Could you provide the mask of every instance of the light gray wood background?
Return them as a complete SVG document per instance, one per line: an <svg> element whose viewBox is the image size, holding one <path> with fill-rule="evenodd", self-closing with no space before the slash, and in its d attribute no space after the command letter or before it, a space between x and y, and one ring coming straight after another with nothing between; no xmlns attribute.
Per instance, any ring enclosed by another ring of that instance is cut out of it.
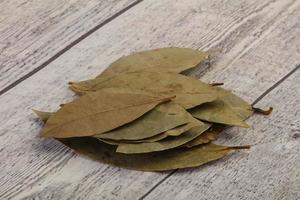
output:
<svg viewBox="0 0 300 200"><path fill-rule="evenodd" d="M209 0L103 0L85 0L2 0L0 4L0 163L0 199L187 199L242 199L293 200L300 199L300 13L300 0ZM69 101L75 97L68 89L66 83L71 80L81 80L94 77L113 61L121 56L136 51L167 46L189 47L198 49L218 48L222 51L213 57L211 66L204 69L191 70L190 74L208 82L224 82L226 87L255 105L262 107L274 106L274 112L269 116L255 115L248 120L251 129L233 128L226 131L217 142L221 144L256 144L250 150L237 152L225 158L198 168L172 171L161 173L140 172L108 166L79 156L56 141L39 137L39 132L42 126L31 111L32 108L54 111L60 103Z"/></svg>

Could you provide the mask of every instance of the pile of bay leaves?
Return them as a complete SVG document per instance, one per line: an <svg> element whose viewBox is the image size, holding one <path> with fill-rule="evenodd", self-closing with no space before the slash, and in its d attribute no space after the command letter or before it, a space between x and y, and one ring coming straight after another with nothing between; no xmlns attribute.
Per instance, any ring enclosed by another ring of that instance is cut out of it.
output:
<svg viewBox="0 0 300 200"><path fill-rule="evenodd" d="M208 84L196 79L180 74L186 70L195 67L208 58L210 51L200 51L184 48L163 48L138 53L123 57L114 62L102 73L94 79L78 82L70 82L70 89L81 96L72 102L64 104L54 113L35 111L38 116L45 122L41 135L45 137L53 137L79 153L101 162L132 169L146 171L161 171L198 166L223 157L235 149L249 148L249 146L223 146L210 143L216 139L221 131L230 126L249 127L245 121L255 110L246 102L232 93L213 84Z"/></svg>

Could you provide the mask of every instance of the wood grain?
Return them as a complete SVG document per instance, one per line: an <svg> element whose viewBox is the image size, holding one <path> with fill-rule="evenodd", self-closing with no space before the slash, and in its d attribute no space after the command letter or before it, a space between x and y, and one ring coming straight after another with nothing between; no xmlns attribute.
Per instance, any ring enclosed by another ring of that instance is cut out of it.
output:
<svg viewBox="0 0 300 200"><path fill-rule="evenodd" d="M247 121L254 126L250 130L234 129L226 131L218 141L218 143L227 144L255 144L250 150L235 153L228 157L208 165L190 170L180 170L176 172L148 195L146 199L231 199L245 199L296 200L300 198L300 194L299 190L300 186L300 124L300 99L293 96L300 94L300 70L297 71L259 102L258 106L265 107L272 105L275 108L273 113L269 116L254 115Z"/></svg>
<svg viewBox="0 0 300 200"><path fill-rule="evenodd" d="M56 0L52 1L48 0L12 0L0 2L0 91L29 73L42 67L63 51L70 47L79 40L82 40L86 35L98 26L104 25L107 21L132 4L140 1L128 0L108 0L104 1L92 0Z"/></svg>
<svg viewBox="0 0 300 200"><path fill-rule="evenodd" d="M205 1L191 0L185 1L145 1L136 6L97 31L40 71L0 97L1 108L0 157L1 155L0 190L0 198L29 199L114 199L137 199L143 196L170 173L146 173L121 169L94 162L76 155L55 141L41 138L37 136L41 126L30 109L55 110L60 103L70 101L74 96L67 88L66 82L70 80L78 80L93 77L102 70L111 62L122 55L134 51L165 46L180 46L198 48L219 47L222 51L213 61L211 68L196 70L190 72L197 75L202 74L202 79L213 82L225 82L226 88L232 88L235 92L248 100L253 101L297 65L300 59L299 40L299 1L217 1ZM219 175L230 176L232 181L224 188L221 181L215 182L211 178L214 173L204 176L208 182L222 188L214 197L220 197L227 189L236 186L234 180L243 181L237 178L235 171L239 171L241 159L247 158L248 153L242 152L233 155L222 161L211 164L213 168L219 167ZM243 144L250 142L256 142L265 137L269 134L277 134L271 130L272 126L267 126L264 132L257 138L253 136L253 129L232 129L225 135L232 139L232 144ZM174 198L175 189L177 184L169 185L164 182L150 194L149 199L156 197ZM202 171L211 167L204 167L177 173L175 177L181 176L188 184L187 174L194 182L193 176L197 177ZM190 185L184 188L178 188L178 198L191 195L198 185ZM260 118L255 116L249 121L255 128L263 120L266 125L269 118ZM251 155L255 161L262 159L256 150ZM246 164L242 162L243 170L251 170ZM276 167L277 156L275 160L268 160ZM163 191L159 188L164 186L170 195ZM266 193L272 191L271 184L267 189ZM247 137L240 135L241 130ZM225 174L230 169L234 170L230 173ZM271 178L266 175L263 179Z"/></svg>

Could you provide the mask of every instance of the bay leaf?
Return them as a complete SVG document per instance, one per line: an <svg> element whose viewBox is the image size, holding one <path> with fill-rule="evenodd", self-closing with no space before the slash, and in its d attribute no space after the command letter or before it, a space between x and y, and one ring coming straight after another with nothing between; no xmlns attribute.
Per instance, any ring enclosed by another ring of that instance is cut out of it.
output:
<svg viewBox="0 0 300 200"><path fill-rule="evenodd" d="M241 98L234 94L230 91L224 89L220 87L214 87L217 92L219 95L219 99L225 103L226 105L230 107L230 109L234 111L241 119L245 120L253 114L253 110L251 105L247 102Z"/></svg>
<svg viewBox="0 0 300 200"><path fill-rule="evenodd" d="M226 127L226 126L218 124L213 124L210 128L210 129L206 131L202 134L193 140L185 144L184 146L189 148L203 144L204 144L208 143L217 139L219 135Z"/></svg>
<svg viewBox="0 0 300 200"><path fill-rule="evenodd" d="M106 139L96 138L103 142L111 145L119 145L125 143L131 144L140 143L155 142L163 139L169 136L164 133L166 132L159 134L145 139L137 140L116 140Z"/></svg>
<svg viewBox="0 0 300 200"><path fill-rule="evenodd" d="M209 143L210 144L201 145L191 148L179 149L175 149L159 152L155 152L143 154L123 154L115 152L116 147L103 143L96 139L89 137L83 138L70 138L60 139L61 142L79 154L100 162L120 167L137 170L144 171L164 171L192 167L196 167L210 162L221 158L229 154L233 150L237 149L250 148L246 146L244 147L232 147L217 145Z"/></svg>
<svg viewBox="0 0 300 200"><path fill-rule="evenodd" d="M174 128L166 131L157 135L155 135L151 137L139 140L118 140L104 139L98 138L99 140L108 144L114 145L118 145L124 143L144 143L155 142L163 139L169 136L178 136L194 127L199 126L203 124L202 122L190 116L188 120L190 121L186 124L181 125Z"/></svg>
<svg viewBox="0 0 300 200"><path fill-rule="evenodd" d="M40 111L38 110L32 109L32 110L45 124L47 121L53 113L51 112Z"/></svg>
<svg viewBox="0 0 300 200"><path fill-rule="evenodd" d="M190 110L193 116L199 119L206 120L211 122L220 123L231 125L235 125L243 127L250 127L243 121L253 114L252 106L241 98L229 91L219 87L214 87L217 92L219 96L218 100L201 105Z"/></svg>
<svg viewBox="0 0 300 200"><path fill-rule="evenodd" d="M133 89L147 90L164 94L177 95L174 101L182 105L186 108L194 108L195 117L217 123L223 123L231 125L236 125L244 127L249 127L244 121L247 118L253 113L251 105L239 97L228 91L222 88L206 84L198 80L180 75L176 74L168 73L142 72L135 72L133 73L127 73L112 78L86 81L72 84L71 87L77 88L80 92L92 91L96 91L102 88L109 87L127 87ZM219 101L211 102L217 97ZM210 98L204 94L210 94L211 98ZM221 114L225 112L228 116ZM201 106L204 102L206 105ZM218 114L214 112L218 110ZM200 105L200 108L195 106Z"/></svg>
<svg viewBox="0 0 300 200"><path fill-rule="evenodd" d="M49 137L63 138L70 137L75 137L88 136L101 133L106 132L128 123L138 118L155 107L159 104L168 101L174 97L158 96L151 96L139 94L119 94L100 92L92 92L94 93L89 93L71 102L66 104L48 119L42 131L42 136Z"/></svg>
<svg viewBox="0 0 300 200"><path fill-rule="evenodd" d="M195 127L184 133L179 136L174 136L168 137L165 139L150 143L127 144L122 144L118 145L116 151L122 153L128 154L147 153L157 151L162 151L180 146L194 139L200 135L210 127L210 124L204 123L202 123L202 125Z"/></svg>
<svg viewBox="0 0 300 200"><path fill-rule="evenodd" d="M223 101L219 100L211 102L205 103L199 106L194 108L189 111L193 116L193 117L210 122L217 123L239 126L244 127L249 127L247 123L244 122L243 118L239 115L228 105Z"/></svg>
<svg viewBox="0 0 300 200"><path fill-rule="evenodd" d="M176 48L163 48L139 52L126 56L122 57L111 64L110 64L108 68L103 71L98 77L104 77L116 75L120 73L138 71L155 71L160 72L164 71L176 73L179 73L188 69L196 66L202 61L207 58L211 51L200 51L188 48Z"/></svg>
<svg viewBox="0 0 300 200"><path fill-rule="evenodd" d="M165 134L168 136L178 136L187 131L195 127L199 126L203 126L203 122L200 121L196 119L191 116L188 123L177 127L166 131Z"/></svg>
<svg viewBox="0 0 300 200"><path fill-rule="evenodd" d="M100 90L104 88L127 88L137 90L141 90L156 93L168 95L173 95L177 97L173 101L181 105L187 109L194 107L203 103L210 102L217 99L218 95L217 91L214 86L204 83L196 79L179 74L169 73L161 73L153 72L141 71L139 72L134 72L124 73L113 77L107 78L100 78L74 83L75 82L70 83L70 87L75 93L83 94L88 92L92 92Z"/></svg>
<svg viewBox="0 0 300 200"><path fill-rule="evenodd" d="M108 132L94 135L93 137L97 138L115 140L139 140L151 137L159 134L163 132L181 125L188 123L192 116L182 107L173 102L169 102L164 104L159 105L155 108L146 114L130 123Z"/></svg>

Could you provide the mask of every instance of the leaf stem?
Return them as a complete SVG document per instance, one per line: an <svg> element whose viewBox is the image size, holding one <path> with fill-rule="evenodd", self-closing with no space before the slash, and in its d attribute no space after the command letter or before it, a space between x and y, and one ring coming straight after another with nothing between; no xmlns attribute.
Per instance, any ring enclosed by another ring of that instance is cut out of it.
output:
<svg viewBox="0 0 300 200"><path fill-rule="evenodd" d="M273 109L273 107L269 107L269 109L268 110L264 110L260 108L254 107L252 106L253 111L258 114L267 115L271 114L271 113Z"/></svg>

